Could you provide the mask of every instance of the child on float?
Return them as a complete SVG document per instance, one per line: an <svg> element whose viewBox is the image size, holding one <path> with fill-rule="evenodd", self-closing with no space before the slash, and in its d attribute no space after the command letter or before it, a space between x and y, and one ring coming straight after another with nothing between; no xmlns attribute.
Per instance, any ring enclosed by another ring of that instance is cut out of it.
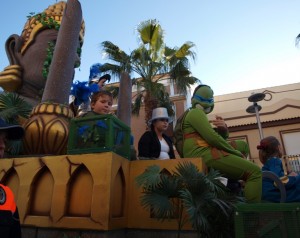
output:
<svg viewBox="0 0 300 238"><path fill-rule="evenodd" d="M112 111L113 99L113 95L109 92L104 90L100 90L99 92L92 93L90 107L91 105L91 110L87 112L80 115L80 117L91 117L99 115L105 115L112 114L114 115ZM131 160L136 160L136 151L133 144L134 142L134 138L131 134L130 136L130 140Z"/></svg>
<svg viewBox="0 0 300 238"><path fill-rule="evenodd" d="M202 158L207 167L215 169L221 172L224 177L235 180L241 180L245 181L245 186L244 193L247 202L260 202L262 189L262 173L260 168L252 162L245 160L243 154L239 151L235 149L221 136L213 129L208 119L207 114L211 112L214 107L213 90L207 85L200 85L195 88L192 98L192 108L190 109L183 122L184 141L183 148L183 152L184 158L193 158L197 157Z"/></svg>
<svg viewBox="0 0 300 238"><path fill-rule="evenodd" d="M72 84L71 94L72 98L72 102L70 104L70 108L72 109L75 116L81 116L91 110L90 100L90 96L91 94L99 91L100 90L105 90L105 87L106 83L110 81L111 77L108 73L103 75L100 69L102 65L100 63L96 63L91 66L90 69L89 81L87 82L80 82L78 81Z"/></svg>
<svg viewBox="0 0 300 238"><path fill-rule="evenodd" d="M288 176L285 176L283 167L281 159L282 155L282 149L280 143L277 138L273 136L269 136L261 140L259 145L256 147L259 151L259 158L262 164L263 164L262 171L270 171L276 174L284 184L286 191L286 202L300 202L300 175L294 172L289 173ZM274 181L264 177L262 185L262 199L267 201L274 202L280 202L281 195L280 194L280 190L275 186Z"/></svg>
<svg viewBox="0 0 300 238"><path fill-rule="evenodd" d="M91 97L91 101L90 106L91 106L91 110L81 115L81 117L87 117L99 115L105 115L113 113L111 112L113 103L113 97L111 93L107 91L103 90L101 90L98 92L93 93Z"/></svg>

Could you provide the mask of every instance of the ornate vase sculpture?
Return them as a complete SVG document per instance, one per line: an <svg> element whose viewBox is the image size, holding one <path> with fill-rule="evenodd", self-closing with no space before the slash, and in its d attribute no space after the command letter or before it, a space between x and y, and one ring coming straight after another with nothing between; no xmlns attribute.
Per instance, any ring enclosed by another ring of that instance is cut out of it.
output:
<svg viewBox="0 0 300 238"><path fill-rule="evenodd" d="M79 35L81 27L82 15L80 3L76 0L69 0L66 4L63 2L59 2L62 11L59 14L63 14L51 63L48 76L43 94L42 101L38 106L34 108L32 115L24 127L25 131L24 147L26 154L61 154L66 153L66 149L69 132L69 120L74 116L68 107L69 95L74 73L74 66L80 64L80 59L77 53L81 46L79 40Z"/></svg>
<svg viewBox="0 0 300 238"><path fill-rule="evenodd" d="M21 36L15 35L10 36L6 42L6 51L11 65L7 67L0 74L0 85L7 91L16 92L28 102L35 106L29 119L24 125L25 131L24 146L25 154L62 154L66 152L69 128L69 120L73 117L73 113L68 107L70 89L74 74L74 68L80 66L80 54L84 36L85 26L82 17L81 4L76 0L69 0L65 2L62 1L50 6L43 12L29 18L25 25Z"/></svg>
<svg viewBox="0 0 300 238"><path fill-rule="evenodd" d="M42 154L66 154L66 146L68 141L69 129L69 120L73 117L73 113L68 107L61 104L55 103L41 103L35 107L31 114L30 118L25 125L25 138L23 142L24 148L24 153L33 155Z"/></svg>

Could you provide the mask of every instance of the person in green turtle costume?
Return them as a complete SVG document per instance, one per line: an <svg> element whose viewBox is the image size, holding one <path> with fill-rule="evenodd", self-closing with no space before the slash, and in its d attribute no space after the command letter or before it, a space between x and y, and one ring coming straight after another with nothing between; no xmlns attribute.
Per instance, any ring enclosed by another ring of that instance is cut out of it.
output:
<svg viewBox="0 0 300 238"><path fill-rule="evenodd" d="M207 115L208 113L212 112L214 105L213 90L207 85L200 85L195 88L192 98L192 107L184 118L182 127L184 135L183 152L184 158L201 157L208 168L212 168L218 170L227 178L235 180L241 180L245 181L244 193L247 202L260 202L262 190L262 173L260 168L252 162L245 160L243 154L239 151L235 149L220 135L214 130L209 121Z"/></svg>

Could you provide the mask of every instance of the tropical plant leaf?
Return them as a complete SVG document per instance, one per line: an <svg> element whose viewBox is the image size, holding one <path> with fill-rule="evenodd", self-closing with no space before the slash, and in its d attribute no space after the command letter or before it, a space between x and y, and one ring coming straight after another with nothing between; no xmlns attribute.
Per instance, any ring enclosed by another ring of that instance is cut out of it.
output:
<svg viewBox="0 0 300 238"><path fill-rule="evenodd" d="M140 109L142 104L143 95L144 94L140 93L136 95L134 102L132 106L132 113L137 116L139 116Z"/></svg>
<svg viewBox="0 0 300 238"><path fill-rule="evenodd" d="M23 99L18 95L18 94L5 92L0 94L0 117L8 123L11 124L16 124L21 125L21 124L24 120L24 119L28 118L32 109L32 106ZM6 147L6 153L11 156L14 156L19 154L22 150L22 141L8 141Z"/></svg>
<svg viewBox="0 0 300 238"><path fill-rule="evenodd" d="M32 106L23 99L17 94L13 93L5 93L7 92L0 94L0 115L3 119L9 123L15 124L19 124L19 120L18 122L19 117L28 118L30 113L32 109Z"/></svg>
<svg viewBox="0 0 300 238"><path fill-rule="evenodd" d="M161 182L160 173L160 167L157 165L152 165L154 166L149 166L144 172L136 178L136 182L138 186L143 186L144 189L151 189L151 187L155 187L156 186Z"/></svg>
<svg viewBox="0 0 300 238"><path fill-rule="evenodd" d="M177 216L179 230L185 220L183 213L185 211L193 227L201 237L233 237L233 218L235 203L242 201L239 197L229 191L218 179L221 175L218 171L212 169L206 174L199 170L197 166L190 162L183 161L176 166L172 174L167 174L162 172L157 165L151 166L142 174L136 178L139 185L143 187L143 194L141 197L141 203L143 207L153 212L156 216L156 218L162 221L168 218L173 218ZM182 205L184 210L179 209L178 203ZM176 206L173 199L179 199ZM180 214L178 215L179 210Z"/></svg>
<svg viewBox="0 0 300 238"><path fill-rule="evenodd" d="M142 104L144 104L145 114L145 123L150 119L152 109L159 106L166 107L172 116L172 109L173 105L168 93L167 95L164 85L158 82L169 77L171 78L167 80L175 82L179 93L187 94L187 90L194 84L201 81L193 77L189 69L189 59L195 60L196 53L193 50L195 46L192 42L188 41L179 47L172 48L167 46L164 41L164 32L159 22L155 19L151 19L140 22L137 27L137 33L140 40L140 45L127 54L116 45L108 41L101 42L103 52L112 63L104 64L101 68L102 71L111 73L116 78L120 78L121 71L126 72L130 75L135 74L140 79L132 81L132 85L137 86L141 93L136 97L134 105L132 108L132 113L138 115Z"/></svg>

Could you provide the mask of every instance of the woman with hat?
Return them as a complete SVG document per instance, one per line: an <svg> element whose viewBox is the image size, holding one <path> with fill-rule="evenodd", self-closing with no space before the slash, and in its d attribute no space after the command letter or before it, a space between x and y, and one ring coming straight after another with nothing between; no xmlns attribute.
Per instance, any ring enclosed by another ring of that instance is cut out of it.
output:
<svg viewBox="0 0 300 238"><path fill-rule="evenodd" d="M167 113L167 109L163 107L153 109L152 116L148 123L151 129L151 130L145 132L140 139L138 143L138 151L139 151L138 155L140 159L158 159L162 160L167 159L174 159L175 157L172 140L164 133L167 129L171 120Z"/></svg>
<svg viewBox="0 0 300 238"><path fill-rule="evenodd" d="M17 206L15 202L14 195L10 188L0 183L0 230L1 238L21 238L21 228L20 224L18 211ZM0 158L3 158L6 146L6 140L21 140L24 134L24 129L19 125L15 125L7 124L4 120L0 118Z"/></svg>

